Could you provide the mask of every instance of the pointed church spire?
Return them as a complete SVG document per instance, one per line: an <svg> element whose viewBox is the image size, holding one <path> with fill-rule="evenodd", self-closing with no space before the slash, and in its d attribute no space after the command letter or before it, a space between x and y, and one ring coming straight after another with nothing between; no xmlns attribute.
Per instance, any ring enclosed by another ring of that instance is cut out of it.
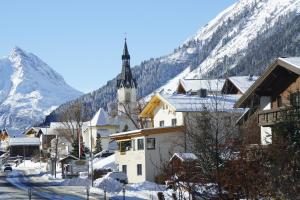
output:
<svg viewBox="0 0 300 200"><path fill-rule="evenodd" d="M123 48L123 51L122 60L126 59L130 59L130 55L129 54L127 44L127 40L125 36L124 50Z"/></svg>
<svg viewBox="0 0 300 200"><path fill-rule="evenodd" d="M130 55L128 50L126 37L125 36L125 41L124 46L122 58L122 70L120 75L118 78L117 83L117 87L119 88L123 87L130 88L136 88L137 84L136 85L136 81L132 76L132 74L130 66Z"/></svg>

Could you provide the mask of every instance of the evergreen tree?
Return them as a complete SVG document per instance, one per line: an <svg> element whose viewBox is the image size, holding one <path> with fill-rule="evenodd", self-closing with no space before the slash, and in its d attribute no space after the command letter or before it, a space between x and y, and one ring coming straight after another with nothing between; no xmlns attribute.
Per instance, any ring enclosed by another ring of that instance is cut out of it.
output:
<svg viewBox="0 0 300 200"><path fill-rule="evenodd" d="M96 154L102 151L101 136L100 134L97 134L96 141L96 150L95 148L94 154Z"/></svg>
<svg viewBox="0 0 300 200"><path fill-rule="evenodd" d="M75 138L72 145L73 149L71 153L71 155L72 155L78 158L79 156L79 145L78 138ZM83 159L85 159L86 158L84 149L85 149L82 143L81 150L81 154L80 158Z"/></svg>

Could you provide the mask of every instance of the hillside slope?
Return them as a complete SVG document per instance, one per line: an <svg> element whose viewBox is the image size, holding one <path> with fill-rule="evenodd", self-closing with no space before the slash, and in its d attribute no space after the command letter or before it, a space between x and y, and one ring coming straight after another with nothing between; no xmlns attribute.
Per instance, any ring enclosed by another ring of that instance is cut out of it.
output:
<svg viewBox="0 0 300 200"><path fill-rule="evenodd" d="M142 62L140 65L134 67L132 71L138 83L138 94L140 98L150 94L159 88L168 91L174 91L169 86L168 82L178 75L186 74L182 71L189 67L192 71L184 76L186 78L209 78L222 77L226 75L248 75L249 73L258 75L276 58L280 56L300 56L300 11L300 0L241 0L221 13L214 19L205 26L201 28L195 36L189 39L182 45L174 50L174 52L166 56ZM76 100L84 103L88 110L90 116L97 111L98 107L106 107L107 102L114 100L116 93L116 78L115 78L99 89ZM57 120L61 110L65 109L73 102L69 102L61 106L49 115L46 120L47 122Z"/></svg>

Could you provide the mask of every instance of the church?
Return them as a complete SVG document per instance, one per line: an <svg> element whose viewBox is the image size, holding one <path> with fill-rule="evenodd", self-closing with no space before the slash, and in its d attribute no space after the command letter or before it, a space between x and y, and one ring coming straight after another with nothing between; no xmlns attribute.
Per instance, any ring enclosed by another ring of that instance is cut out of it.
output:
<svg viewBox="0 0 300 200"><path fill-rule="evenodd" d="M96 144L96 138L99 133L101 136L101 143L103 150L106 150L115 148L115 144L111 144L110 136L111 134L125 131L134 130L138 128L137 121L138 117L137 106L137 83L132 73L130 66L130 55L128 50L126 38L125 39L122 57L122 69L120 74L117 79L117 83L116 85L117 91L117 95L116 102L112 102L108 103L108 111L106 111L102 108L99 109L91 120L84 123L83 128L83 141L86 147L91 148L90 142L92 139L92 148L94 151Z"/></svg>

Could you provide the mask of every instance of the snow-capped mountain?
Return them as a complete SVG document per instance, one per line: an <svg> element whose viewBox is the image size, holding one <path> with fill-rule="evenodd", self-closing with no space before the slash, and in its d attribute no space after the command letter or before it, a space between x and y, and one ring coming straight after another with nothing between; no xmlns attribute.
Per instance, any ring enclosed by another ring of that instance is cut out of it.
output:
<svg viewBox="0 0 300 200"><path fill-rule="evenodd" d="M200 78L221 77L225 74L234 75L260 74L268 64L272 62L276 57L285 56L300 56L300 31L293 31L294 29L299 30L300 10L300 0L241 0L222 12L205 26L200 29L194 36L190 38L172 54L166 57L165 60L194 60L195 65L193 65L194 70L187 74L185 72L181 73L181 78L191 79L196 78ZM175 77L159 88L164 90L167 94L169 90L172 93L177 88L170 88L170 83L175 81L179 78Z"/></svg>
<svg viewBox="0 0 300 200"><path fill-rule="evenodd" d="M1 59L0 60L0 128L7 128L11 133L16 131L21 132L27 127L37 123L41 123L43 121L44 117L61 104L67 101L69 101L83 94L70 86L64 81L63 77L56 72L40 59L32 53L28 53L17 47L15 47L11 52L9 56Z"/></svg>
<svg viewBox="0 0 300 200"><path fill-rule="evenodd" d="M196 42L200 44L195 48L188 48L185 50L191 54L196 51L200 51L205 45L210 43L215 39L215 35L222 33L214 43L215 44L206 57L198 66L187 78L200 77L215 69L220 66L220 63L223 63L223 68L221 74L236 67L240 59L244 57L249 52L249 44L258 37L264 37L263 34L269 34L277 29L276 25L283 25L294 19L294 17L300 14L300 0L241 0L230 7L217 16L215 19L208 23L205 27L201 28L195 36L187 41L185 44ZM180 51L172 56L181 56ZM265 49L265 53L272 49ZM227 63L231 59L236 61ZM298 34L298 43L299 41L299 32Z"/></svg>
<svg viewBox="0 0 300 200"><path fill-rule="evenodd" d="M168 55L142 62L140 65L134 67L132 70L138 84L138 93L139 97L144 97L156 91L164 90L166 92L173 92L175 88L173 87L179 78L210 78L223 77L226 75L260 75L265 68L278 57L283 56L300 56L300 0L241 0L223 11L206 25L199 30L194 36L188 39L172 53ZM101 107L106 107L107 102L114 100L116 93L116 78L115 78L99 89L81 97L77 100L83 102L89 107L89 115L91 116ZM47 118L47 122L57 120L62 110L67 109L70 103L66 103L54 111ZM187 73L188 67L192 71Z"/></svg>

